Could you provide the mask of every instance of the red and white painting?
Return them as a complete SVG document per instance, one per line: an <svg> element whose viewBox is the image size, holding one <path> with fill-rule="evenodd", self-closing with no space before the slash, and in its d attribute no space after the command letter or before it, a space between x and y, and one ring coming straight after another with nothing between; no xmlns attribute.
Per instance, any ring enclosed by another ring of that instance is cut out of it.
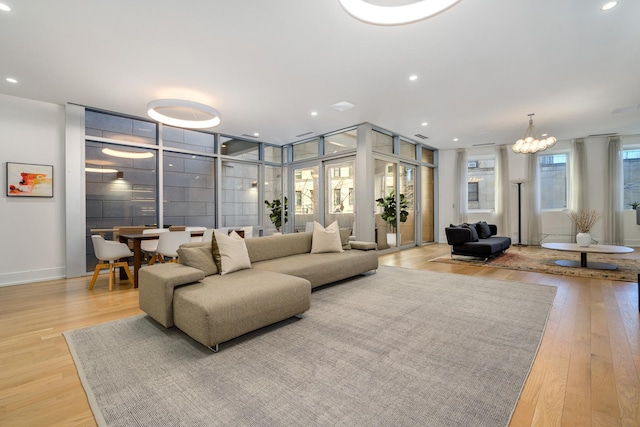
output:
<svg viewBox="0 0 640 427"><path fill-rule="evenodd" d="M6 176L7 188L7 196L28 197L53 197L53 165L26 164L22 163L11 163L7 162L7 172Z"/></svg>

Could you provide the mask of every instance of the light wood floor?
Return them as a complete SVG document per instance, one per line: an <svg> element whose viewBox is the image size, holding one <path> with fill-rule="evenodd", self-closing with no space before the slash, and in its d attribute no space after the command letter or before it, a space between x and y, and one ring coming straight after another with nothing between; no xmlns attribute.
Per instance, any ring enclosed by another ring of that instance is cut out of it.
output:
<svg viewBox="0 0 640 427"><path fill-rule="evenodd" d="M640 426L640 323L637 304L638 298L636 284L632 283L520 272L473 265L453 265L427 262L431 258L448 253L449 246L437 244L380 256L380 264L461 274L461 280L473 281L474 276L558 286L558 291L539 352L512 419L511 426L619 426ZM93 291L86 290L90 277L45 282L0 288L0 426L95 426L94 420L62 332L141 313L137 305L137 292L126 281L109 293L107 289L107 278L102 276Z"/></svg>

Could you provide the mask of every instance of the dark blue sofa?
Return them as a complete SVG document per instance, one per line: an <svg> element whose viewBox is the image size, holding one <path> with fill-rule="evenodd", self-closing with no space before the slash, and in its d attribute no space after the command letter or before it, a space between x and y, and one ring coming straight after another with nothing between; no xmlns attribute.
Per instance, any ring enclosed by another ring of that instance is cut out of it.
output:
<svg viewBox="0 0 640 427"><path fill-rule="evenodd" d="M451 245L451 256L456 255L476 257L487 260L500 254L507 250L511 245L511 238L496 236L497 232L497 226L482 221L477 223L468 223L457 225L452 224L445 229L448 244Z"/></svg>

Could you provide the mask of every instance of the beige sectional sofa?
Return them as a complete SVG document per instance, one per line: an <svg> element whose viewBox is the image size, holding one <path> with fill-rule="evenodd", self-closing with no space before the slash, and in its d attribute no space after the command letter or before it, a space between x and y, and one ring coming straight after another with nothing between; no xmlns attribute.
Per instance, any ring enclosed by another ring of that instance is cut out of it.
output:
<svg viewBox="0 0 640 427"><path fill-rule="evenodd" d="M313 233L294 233L246 239L246 247L252 267L224 275L219 274L212 254L211 243L192 243L181 246L179 252L180 264L159 264L139 269L139 307L166 328L176 326L197 341L217 352L218 344L255 330L302 313L310 308L312 288L334 282L377 269L378 261L375 243L361 242L348 242L348 233L343 234L343 252L311 253Z"/></svg>

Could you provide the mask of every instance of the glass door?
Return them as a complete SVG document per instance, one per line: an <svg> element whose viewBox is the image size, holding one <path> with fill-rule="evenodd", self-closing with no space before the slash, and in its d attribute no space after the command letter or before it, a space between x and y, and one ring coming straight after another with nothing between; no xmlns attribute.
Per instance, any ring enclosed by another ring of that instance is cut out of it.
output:
<svg viewBox="0 0 640 427"><path fill-rule="evenodd" d="M416 167L412 165L401 163L399 167L398 191L397 202L398 212L397 216L399 233L399 241L401 246L408 245L415 245L416 226L415 215L415 183Z"/></svg>
<svg viewBox="0 0 640 427"><path fill-rule="evenodd" d="M339 228L354 230L355 218L354 205L355 207L355 159L341 160L337 162L325 163L325 179L326 183L325 188L325 227L337 220Z"/></svg>
<svg viewBox="0 0 640 427"><path fill-rule="evenodd" d="M423 166L421 168L421 235L422 243L434 242L435 237L434 226L434 174L434 168Z"/></svg>
<svg viewBox="0 0 640 427"><path fill-rule="evenodd" d="M396 198L395 193L396 179L396 163L387 160L375 159L374 186L374 195L376 203L375 224L375 237L378 249L384 249L397 246L396 233L397 224L396 217Z"/></svg>
<svg viewBox="0 0 640 427"><path fill-rule="evenodd" d="M301 232L308 231L312 231L313 223L315 221L321 222L319 203L319 166L302 166L295 168L293 172L294 180L294 205L295 231Z"/></svg>

